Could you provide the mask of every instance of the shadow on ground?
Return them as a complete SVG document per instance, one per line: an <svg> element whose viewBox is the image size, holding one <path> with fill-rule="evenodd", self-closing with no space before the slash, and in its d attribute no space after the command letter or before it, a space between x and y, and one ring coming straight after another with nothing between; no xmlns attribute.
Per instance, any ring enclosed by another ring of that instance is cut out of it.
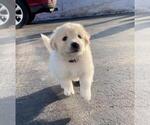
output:
<svg viewBox="0 0 150 125"><path fill-rule="evenodd" d="M109 15L111 14L107 15L100 15L90 16L80 17L76 17L72 18L74 17L63 19L49 19L45 20L47 19L43 20L39 21L40 20L36 21L33 21L32 24L37 24L35 25L40 24L47 24L51 23L51 24L55 23L68 22L81 21L88 20L86 19L90 20L100 18L115 17L116 17L116 18L100 22L99 21L98 24L102 24L108 22L109 22L120 19L129 17L134 15L134 13L130 12L129 13L123 14L115 14ZM90 23L89 25L85 25L87 26L91 26ZM121 16L122 17L117 17L117 16ZM96 26L97 24L97 23L95 24Z"/></svg>
<svg viewBox="0 0 150 125"><path fill-rule="evenodd" d="M107 20L94 23L83 25L86 27L88 27L96 25L103 24L114 21L118 20L123 19L126 19L126 22L127 21L133 20L133 18L131 19L127 19L125 18L128 18L134 15L123 15L125 16L118 17L111 19L109 19Z"/></svg>
<svg viewBox="0 0 150 125"><path fill-rule="evenodd" d="M50 122L49 122L42 120L38 121L34 121L27 125L67 125L67 123L69 123L71 119L72 118L65 118L63 119L54 121Z"/></svg>
<svg viewBox="0 0 150 125"><path fill-rule="evenodd" d="M100 24L104 24L110 22L118 20L125 19L125 20L119 22L122 23L126 23L128 24L119 25L117 26L106 30L98 33L92 36L93 39L98 39L100 37L104 37L112 35L118 33L122 31L128 30L129 28L133 28L134 26L134 16L133 18L134 14L132 13L131 13L127 15L118 15L114 16L114 15L111 16L115 18L109 19L106 18L106 20L93 23L85 24L82 25L87 28L90 27L95 26ZM70 22L68 21L72 22L84 20L90 20L98 18L108 17L112 17L110 16L97 16L95 17L84 17L72 19L55 20L51 21L50 20L42 21L43 22L39 21L36 23L32 23L35 24L44 24L52 22L51 23ZM36 34L27 36L19 38L16 39L16 43L19 44L27 42L27 38L29 42L30 41L32 40L30 39L40 38L40 34L38 33ZM43 34L48 35L52 34L52 31L48 32L44 32ZM120 17L117 17L118 16ZM129 18L131 19L128 19ZM130 22L131 21L133 22Z"/></svg>
<svg viewBox="0 0 150 125"><path fill-rule="evenodd" d="M136 14L135 23L135 30L138 31L146 29L149 29L150 27L150 13L145 13L147 12L139 14L138 13Z"/></svg>
<svg viewBox="0 0 150 125"><path fill-rule="evenodd" d="M62 88L61 90L60 86L56 85L57 86L54 86L47 88L41 90L32 94L26 96L20 97L16 99L16 125L65 125L72 119L70 118L66 118L54 121L50 121L38 120L40 121L34 120L43 110L46 106L54 102L65 98L65 97L62 93Z"/></svg>
<svg viewBox="0 0 150 125"><path fill-rule="evenodd" d="M92 35L91 39L94 40L92 39L97 39L109 36L116 34L120 32L122 32L132 28L134 28L134 23L132 22L124 24L123 24L109 28L103 31L97 33L93 35Z"/></svg>
<svg viewBox="0 0 150 125"><path fill-rule="evenodd" d="M150 22L144 22L144 21L141 23L137 23L135 26L135 30L137 31L141 30L148 29L150 28Z"/></svg>

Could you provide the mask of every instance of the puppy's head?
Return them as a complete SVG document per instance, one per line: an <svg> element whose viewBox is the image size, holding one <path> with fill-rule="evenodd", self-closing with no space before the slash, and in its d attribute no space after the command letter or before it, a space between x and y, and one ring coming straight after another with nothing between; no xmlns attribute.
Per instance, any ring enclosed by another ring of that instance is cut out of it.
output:
<svg viewBox="0 0 150 125"><path fill-rule="evenodd" d="M85 50L87 45L89 44L90 36L85 30L82 25L74 23L67 23L57 28L56 29L52 35L51 38L51 43L50 41L51 47L51 48L55 50L61 54L65 56L70 56L79 55L83 54L83 53Z"/></svg>

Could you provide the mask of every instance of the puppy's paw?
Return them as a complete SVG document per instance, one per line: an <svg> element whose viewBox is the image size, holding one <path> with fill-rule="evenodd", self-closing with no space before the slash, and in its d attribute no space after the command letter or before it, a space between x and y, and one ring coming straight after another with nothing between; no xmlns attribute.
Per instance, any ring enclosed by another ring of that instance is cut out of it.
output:
<svg viewBox="0 0 150 125"><path fill-rule="evenodd" d="M70 96L70 95L75 93L73 89L68 89L64 88L64 95L69 96Z"/></svg>
<svg viewBox="0 0 150 125"><path fill-rule="evenodd" d="M81 92L80 94L85 100L90 101L91 99L91 92L87 91L83 91L85 92Z"/></svg>

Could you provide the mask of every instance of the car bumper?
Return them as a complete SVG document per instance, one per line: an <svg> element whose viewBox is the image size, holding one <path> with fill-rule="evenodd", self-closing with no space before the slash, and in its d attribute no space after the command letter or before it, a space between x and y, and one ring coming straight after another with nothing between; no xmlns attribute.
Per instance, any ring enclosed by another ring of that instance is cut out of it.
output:
<svg viewBox="0 0 150 125"><path fill-rule="evenodd" d="M35 13L34 14L42 12L51 12L59 10L57 9L59 8L54 8L48 5L49 4L45 4L43 5L33 6L29 9L31 9L31 13Z"/></svg>

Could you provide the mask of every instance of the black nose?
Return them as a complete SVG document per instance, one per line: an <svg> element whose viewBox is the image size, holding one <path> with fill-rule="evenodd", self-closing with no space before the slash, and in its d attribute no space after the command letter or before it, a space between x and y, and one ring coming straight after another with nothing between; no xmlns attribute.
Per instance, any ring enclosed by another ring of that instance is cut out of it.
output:
<svg viewBox="0 0 150 125"><path fill-rule="evenodd" d="M75 42L74 42L72 43L71 44L71 48L74 49L79 49L79 44Z"/></svg>

